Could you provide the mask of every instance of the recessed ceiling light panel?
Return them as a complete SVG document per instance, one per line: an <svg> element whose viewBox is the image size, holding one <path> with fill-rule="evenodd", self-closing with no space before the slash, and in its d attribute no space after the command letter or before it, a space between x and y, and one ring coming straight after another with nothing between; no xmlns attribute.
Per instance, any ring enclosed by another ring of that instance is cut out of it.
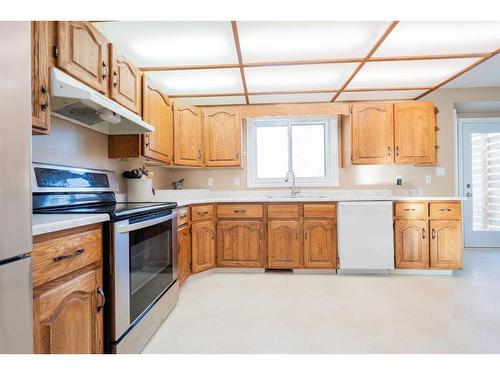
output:
<svg viewBox="0 0 500 375"><path fill-rule="evenodd" d="M333 91L332 93L318 93L296 94L290 94L268 95L260 95L250 96L249 99L251 104L268 103L290 103L313 102L329 102L335 94Z"/></svg>
<svg viewBox="0 0 500 375"><path fill-rule="evenodd" d="M393 91L374 91L352 92L342 92L336 100L336 102L341 101L349 101L390 100L394 100L413 99L419 95L425 92L425 90L397 90Z"/></svg>
<svg viewBox="0 0 500 375"><path fill-rule="evenodd" d="M246 104L245 96L220 96L218 97L202 97L180 98L176 98L175 101L182 104L187 105L197 105L201 106L206 105L225 105L242 104Z"/></svg>

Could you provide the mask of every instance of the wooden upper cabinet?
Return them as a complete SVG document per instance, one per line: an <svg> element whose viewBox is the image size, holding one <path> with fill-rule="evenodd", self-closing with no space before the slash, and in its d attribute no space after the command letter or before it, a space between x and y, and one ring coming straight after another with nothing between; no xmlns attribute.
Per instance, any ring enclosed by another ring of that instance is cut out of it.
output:
<svg viewBox="0 0 500 375"><path fill-rule="evenodd" d="M31 47L32 65L31 70L32 92L32 127L34 133L48 134L50 127L50 111L51 111L49 94L50 88L49 70L51 63L51 37L53 36L54 22L44 21L31 21Z"/></svg>
<svg viewBox="0 0 500 375"><path fill-rule="evenodd" d="M456 220L430 220L430 229L431 233L430 248L430 264L431 268L446 269L462 269L462 247L461 238L460 221Z"/></svg>
<svg viewBox="0 0 500 375"><path fill-rule="evenodd" d="M173 101L169 98L148 79L144 76L143 105L143 120L155 127L155 131L142 136L142 153L144 157L169 164L173 163L173 128L174 124L173 111Z"/></svg>
<svg viewBox="0 0 500 375"><path fill-rule="evenodd" d="M191 273L191 237L188 226L184 226L178 229L178 267L179 281L181 285Z"/></svg>
<svg viewBox="0 0 500 375"><path fill-rule="evenodd" d="M406 103L394 103L394 117L395 163L436 164L436 117L433 103L427 102L410 102Z"/></svg>
<svg viewBox="0 0 500 375"><path fill-rule="evenodd" d="M102 287L101 282L100 269L95 269L76 276L72 276L55 286L37 289L34 295L34 345L36 353L51 354L91 354L103 352L103 318L102 301L97 290Z"/></svg>
<svg viewBox="0 0 500 375"><path fill-rule="evenodd" d="M202 150L203 146L202 139L202 113L201 109L195 107L178 105L174 106L174 165L191 166L203 166L203 154Z"/></svg>
<svg viewBox="0 0 500 375"><path fill-rule="evenodd" d="M240 114L238 109L222 108L209 108L203 110L204 126L204 144L205 166L210 167L237 167L241 166L241 123Z"/></svg>
<svg viewBox="0 0 500 375"><path fill-rule="evenodd" d="M315 220L309 219L304 221L304 267L309 268L336 268L337 264L336 228L334 222L330 220Z"/></svg>
<svg viewBox="0 0 500 375"><path fill-rule="evenodd" d="M393 149L393 104L379 103L361 103L352 105L352 164L371 164L390 163L394 162Z"/></svg>
<svg viewBox="0 0 500 375"><path fill-rule="evenodd" d="M216 262L215 257L215 223L212 221L193 223L191 227L192 249L192 269L193 273L204 271L215 267Z"/></svg>
<svg viewBox="0 0 500 375"><path fill-rule="evenodd" d="M416 269L429 268L429 245L428 220L415 220L395 220L395 263L396 268L405 268Z"/></svg>
<svg viewBox="0 0 500 375"><path fill-rule="evenodd" d="M142 72L138 69L117 50L115 46L110 45L110 65L111 70L110 89L110 97L117 102L128 109L140 115L141 115L142 103Z"/></svg>
<svg viewBox="0 0 500 375"><path fill-rule="evenodd" d="M65 71L69 74L96 90L106 95L109 93L109 81L110 73L108 49L109 47L108 42L101 33L88 22L80 21L61 21L57 23L57 66Z"/></svg>
<svg viewBox="0 0 500 375"><path fill-rule="evenodd" d="M284 268L282 269L298 268L302 267L300 247L300 221L282 221L274 220L268 222L268 268Z"/></svg>
<svg viewBox="0 0 500 375"><path fill-rule="evenodd" d="M263 254L261 246L262 230L262 223L259 221L219 221L217 225L217 245L218 249L217 256L217 262L219 266L238 267L263 267Z"/></svg>

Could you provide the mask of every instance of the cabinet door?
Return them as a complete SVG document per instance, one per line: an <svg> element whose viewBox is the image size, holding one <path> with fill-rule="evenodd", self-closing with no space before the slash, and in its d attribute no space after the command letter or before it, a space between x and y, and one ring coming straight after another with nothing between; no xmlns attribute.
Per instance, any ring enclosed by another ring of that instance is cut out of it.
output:
<svg viewBox="0 0 500 375"><path fill-rule="evenodd" d="M393 105L380 103L361 104L352 104L352 160L353 164L368 164L391 163L394 161L393 152Z"/></svg>
<svg viewBox="0 0 500 375"><path fill-rule="evenodd" d="M142 103L142 72L138 69L120 53L118 51L113 45L110 45L109 52L110 50L111 77L110 97L123 106L136 113L141 115Z"/></svg>
<svg viewBox="0 0 500 375"><path fill-rule="evenodd" d="M84 83L96 90L106 95L109 93L109 74L110 76L108 49L108 42L101 33L88 22L80 21L58 21L58 51L57 66Z"/></svg>
<svg viewBox="0 0 500 375"><path fill-rule="evenodd" d="M143 147L142 148L144 157L168 164L172 164L173 158L173 101L169 98L148 79L144 76L143 105L143 115L144 121L154 126L155 131L142 136Z"/></svg>
<svg viewBox="0 0 500 375"><path fill-rule="evenodd" d="M430 264L431 268L446 269L461 269L462 265L462 249L461 236L460 221L452 220L448 221L442 220L430 220L431 236Z"/></svg>
<svg viewBox="0 0 500 375"><path fill-rule="evenodd" d="M99 296L98 288L102 288L101 281L101 269L95 269L73 278L66 278L62 283L46 290L40 286L40 293L35 290L34 307L34 332L35 352L47 354L91 354L103 352L103 319L102 300Z"/></svg>
<svg viewBox="0 0 500 375"><path fill-rule="evenodd" d="M268 268L297 268L302 267L300 248L300 221L273 221L268 221Z"/></svg>
<svg viewBox="0 0 500 375"><path fill-rule="evenodd" d="M436 121L433 103L425 102L412 102L410 103L398 103L394 104L395 131L395 163L401 163L424 164L435 164L436 160L436 129L435 131Z"/></svg>
<svg viewBox="0 0 500 375"><path fill-rule="evenodd" d="M191 273L191 237L188 226L185 226L178 229L178 258L179 280L181 285Z"/></svg>
<svg viewBox="0 0 500 375"><path fill-rule="evenodd" d="M304 267L309 268L336 268L337 264L336 228L334 222L329 220L309 220L304 220Z"/></svg>
<svg viewBox="0 0 500 375"><path fill-rule="evenodd" d="M31 21L31 42L32 64L31 70L32 86L32 125L34 133L42 133L47 134L50 129L50 114L49 85L50 49L50 32L51 22L47 21Z"/></svg>
<svg viewBox="0 0 500 375"><path fill-rule="evenodd" d="M228 167L226 166L236 167L241 166L241 121L238 109L204 109L204 144L205 166L214 167Z"/></svg>
<svg viewBox="0 0 500 375"><path fill-rule="evenodd" d="M219 221L217 225L217 245L218 249L217 258L217 262L219 266L240 267L263 267L263 260L261 247L262 229L262 225L260 221Z"/></svg>
<svg viewBox="0 0 500 375"><path fill-rule="evenodd" d="M175 165L194 166L203 166L202 151L202 114L200 109L194 107L174 105L174 159Z"/></svg>
<svg viewBox="0 0 500 375"><path fill-rule="evenodd" d="M193 223L191 229L192 227L192 269L193 273L200 272L215 267L215 224L212 220L207 222Z"/></svg>
<svg viewBox="0 0 500 375"><path fill-rule="evenodd" d="M428 224L427 220L396 220L395 225L395 252L396 268L420 269L429 267L429 249L428 228Z"/></svg>

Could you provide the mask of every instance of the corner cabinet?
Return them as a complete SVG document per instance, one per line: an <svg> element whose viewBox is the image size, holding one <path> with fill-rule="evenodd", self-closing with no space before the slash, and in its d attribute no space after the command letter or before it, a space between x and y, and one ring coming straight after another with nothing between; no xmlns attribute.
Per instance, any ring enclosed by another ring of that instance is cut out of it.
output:
<svg viewBox="0 0 500 375"><path fill-rule="evenodd" d="M363 104L352 104L352 164L368 164L393 163L393 104L375 103Z"/></svg>
<svg viewBox="0 0 500 375"><path fill-rule="evenodd" d="M203 110L205 167L241 167L241 122L239 109L223 108L207 108Z"/></svg>
<svg viewBox="0 0 500 375"><path fill-rule="evenodd" d="M85 84L98 91L106 95L109 95L109 81L110 77L109 54L109 45L106 39L90 22L78 21L57 21L57 45L55 50L57 66Z"/></svg>
<svg viewBox="0 0 500 375"><path fill-rule="evenodd" d="M428 102L412 102L410 103L398 103L394 104L394 120L395 162L400 164L404 163L409 164L427 164L431 165L436 163L436 125L435 110L433 104Z"/></svg>
<svg viewBox="0 0 500 375"><path fill-rule="evenodd" d="M199 167L203 166L203 160L202 117L202 113L201 109L195 107L179 105L175 104L174 109L174 164L181 166L190 166Z"/></svg>
<svg viewBox="0 0 500 375"><path fill-rule="evenodd" d="M179 283L183 284L186 279L188 278L191 273L191 241L190 228L188 224L178 228L178 234L177 238L178 242L178 273Z"/></svg>
<svg viewBox="0 0 500 375"><path fill-rule="evenodd" d="M135 113L141 115L142 111L142 72L138 69L128 60L111 44L109 49L110 55L111 75L110 86L110 97L118 103Z"/></svg>

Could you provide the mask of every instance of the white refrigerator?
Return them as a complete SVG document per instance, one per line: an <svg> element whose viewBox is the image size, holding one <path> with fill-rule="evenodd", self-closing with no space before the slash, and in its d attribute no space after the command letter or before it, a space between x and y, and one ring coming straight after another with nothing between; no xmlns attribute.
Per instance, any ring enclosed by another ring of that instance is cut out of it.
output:
<svg viewBox="0 0 500 375"><path fill-rule="evenodd" d="M31 43L31 31L30 22L2 22L0 24L0 203L0 353L33 353L33 344L32 273L31 258L27 255L32 249L31 194Z"/></svg>

